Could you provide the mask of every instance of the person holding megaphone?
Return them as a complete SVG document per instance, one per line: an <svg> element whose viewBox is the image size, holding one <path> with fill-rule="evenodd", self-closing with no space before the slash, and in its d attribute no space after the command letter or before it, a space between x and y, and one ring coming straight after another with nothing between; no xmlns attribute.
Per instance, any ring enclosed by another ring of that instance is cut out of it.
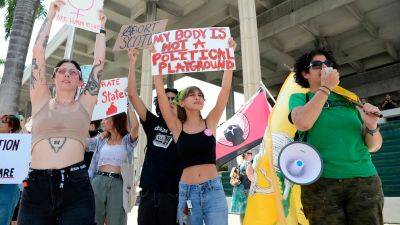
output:
<svg viewBox="0 0 400 225"><path fill-rule="evenodd" d="M321 177L315 183L301 186L301 199L305 215L311 225L350 225L383 224L382 211L384 199L382 189L381 181L371 159L370 152L375 152L379 150L382 144L382 138L378 126L379 108L367 103L363 105L353 103L343 96L334 92L340 81L335 59L330 51L323 49L316 49L304 54L297 59L294 68L296 83L305 88L310 88L307 93L296 93L291 96L289 102L289 119L298 130L304 141L313 146L321 155L324 165Z"/></svg>

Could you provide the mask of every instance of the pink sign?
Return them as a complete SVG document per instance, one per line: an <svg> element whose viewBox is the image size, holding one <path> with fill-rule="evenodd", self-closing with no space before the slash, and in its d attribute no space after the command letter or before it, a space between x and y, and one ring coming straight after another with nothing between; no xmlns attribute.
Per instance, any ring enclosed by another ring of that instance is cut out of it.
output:
<svg viewBox="0 0 400 225"><path fill-rule="evenodd" d="M234 116L229 119L218 127L216 137L217 141L216 152L217 165L222 165L236 157L236 156L241 154L260 144L263 138L268 122L268 118L272 109L267 100L266 93L261 88L241 109L236 112Z"/></svg>

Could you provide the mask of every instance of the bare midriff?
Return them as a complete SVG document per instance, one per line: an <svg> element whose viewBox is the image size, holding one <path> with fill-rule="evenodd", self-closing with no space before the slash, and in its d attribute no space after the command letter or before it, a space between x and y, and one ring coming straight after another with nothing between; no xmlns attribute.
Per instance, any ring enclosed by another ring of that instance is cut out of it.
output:
<svg viewBox="0 0 400 225"><path fill-rule="evenodd" d="M84 150L83 146L81 142L71 138L67 138L65 143L59 151L56 153L49 143L49 139L44 139L39 141L33 146L32 153L31 168L36 169L59 169L64 168L77 163L83 161L84 157Z"/></svg>
<svg viewBox="0 0 400 225"><path fill-rule="evenodd" d="M184 169L182 174L181 177L181 181L187 184L199 184L215 178L218 176L218 172L215 164L204 164L202 165L197 165L188 167Z"/></svg>

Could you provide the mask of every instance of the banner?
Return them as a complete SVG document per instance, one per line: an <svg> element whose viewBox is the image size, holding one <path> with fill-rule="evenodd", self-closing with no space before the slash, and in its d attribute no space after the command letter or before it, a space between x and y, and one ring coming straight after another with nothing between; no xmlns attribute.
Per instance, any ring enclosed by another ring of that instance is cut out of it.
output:
<svg viewBox="0 0 400 225"><path fill-rule="evenodd" d="M208 28L203 28L183 29L168 31L161 33L153 34L152 39L156 52L151 54L152 68L152 75L160 75L186 73L209 71L232 70L236 69L233 49L229 47L228 40L231 36L229 27L212 27Z"/></svg>
<svg viewBox="0 0 400 225"><path fill-rule="evenodd" d="M92 116L92 121L106 118L123 112L127 112L127 96L125 92L127 85L128 80L125 76L124 78L117 78L106 80L100 81L100 88L97 103L94 108Z"/></svg>
<svg viewBox="0 0 400 225"><path fill-rule="evenodd" d="M61 22L67 24L86 30L98 33L101 27L101 22L99 19L99 12L103 7L103 0L66 0L65 5L61 7L60 11L56 15L56 20Z"/></svg>
<svg viewBox="0 0 400 225"><path fill-rule="evenodd" d="M296 130L293 124L289 122L288 118L289 110L288 106L290 97L293 93L305 93L308 89L301 88L295 81L292 72L282 86L275 105L270 114L268 125L263 140L262 150L259 152L260 156L255 165L255 175L249 192L245 216L243 224L248 225L307 225L309 224L305 217L302 207L300 195L301 190L299 185L293 185L289 191L288 197L285 200L282 195L285 189L287 184L284 180L284 177L277 164L279 154L284 146L293 141Z"/></svg>
<svg viewBox="0 0 400 225"><path fill-rule="evenodd" d="M151 40L152 35L161 32L165 30L168 20L167 19L163 20L155 21L138 24L127 25L123 25L118 35L114 46L113 51L118 51L127 50L132 48L136 48L141 49L146 48L152 43Z"/></svg>
<svg viewBox="0 0 400 225"><path fill-rule="evenodd" d="M265 91L264 92L261 88L240 110L236 112L234 116L229 119L218 127L216 135L217 142L216 151L217 165L222 165L235 158L235 157L260 144L263 138L268 122L268 118L271 111L271 106L269 105Z"/></svg>
<svg viewBox="0 0 400 225"><path fill-rule="evenodd" d="M2 133L4 134L0 134L0 184L22 184L22 181L27 177L28 173L29 166L31 153L31 134L6 134Z"/></svg>

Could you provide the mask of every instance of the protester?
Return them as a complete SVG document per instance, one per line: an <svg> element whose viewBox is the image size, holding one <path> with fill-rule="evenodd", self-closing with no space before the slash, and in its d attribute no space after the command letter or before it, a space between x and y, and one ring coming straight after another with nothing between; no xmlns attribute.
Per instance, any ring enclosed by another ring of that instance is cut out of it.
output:
<svg viewBox="0 0 400 225"><path fill-rule="evenodd" d="M20 196L20 189L18 184L0 184L0 225L9 225L13 216L14 210L18 203ZM0 133L17 133L21 130L20 121L16 116L10 115L4 115L0 117Z"/></svg>
<svg viewBox="0 0 400 225"><path fill-rule="evenodd" d="M390 95L388 94L386 94L385 99L382 104L381 106L382 110L386 110L396 108L398 107L397 103L393 100L392 100Z"/></svg>
<svg viewBox="0 0 400 225"><path fill-rule="evenodd" d="M178 219L181 225L184 223L184 217L188 219L191 225L209 224L227 225L228 221L227 217L228 211L227 204L221 181L216 168L216 141L215 136L217 124L226 106L230 92L233 72L232 70L225 70L222 82L222 87L218 97L216 105L204 120L199 112L203 108L205 99L203 93L198 87L192 86L180 91L175 99L178 107L178 115L174 114L167 96L164 89L163 76L157 75L154 80L161 112L169 129L172 133L183 168L179 189ZM236 48L236 44L231 38L228 45L232 48Z"/></svg>
<svg viewBox="0 0 400 225"><path fill-rule="evenodd" d="M376 152L382 146L382 138L377 124L378 118L375 114L379 113L379 109L367 102L361 107L356 106L341 95L337 94L332 91L339 83L339 74L335 60L331 52L323 49L318 49L306 53L297 59L295 66L295 80L302 87L309 88L309 92L304 94L296 93L291 96L289 102L290 113L289 118L300 132L301 140L313 146L321 154L324 164L321 178L316 182L310 185L303 185L301 189L301 196L304 212L311 225L322 225L327 224L334 225L383 224L382 214L383 196L381 181L371 160L370 152Z"/></svg>
<svg viewBox="0 0 400 225"><path fill-rule="evenodd" d="M95 216L95 222L99 224L116 225L123 225L127 223L127 216L123 207L123 191L128 191L123 189L123 180L121 174L121 165L125 162L132 162L133 150L137 144L138 130L138 122L135 113L131 111L129 114L131 128L129 133L127 129L127 117L126 113L121 113L105 119L102 122L104 133L93 138L88 138L86 143L89 151L94 152L93 159L89 168L89 176L92 180L92 184L95 198L96 211ZM133 187L133 184L127 184L127 187Z"/></svg>
<svg viewBox="0 0 400 225"><path fill-rule="evenodd" d="M232 169L231 174L231 178L234 174L238 174L239 183L233 187L232 199L232 203L230 213L239 214L240 216L240 224L243 224L243 221L246 209L247 202L247 198L249 191L251 183L247 175L247 172L249 165L251 168L252 154L250 151L239 156L241 160L238 160L238 166Z"/></svg>
<svg viewBox="0 0 400 225"><path fill-rule="evenodd" d="M83 162L84 156L84 146L89 128L89 124L93 109L96 103L99 90L99 81L105 60L105 28L106 17L102 11L100 12L101 30L96 36L93 68L83 92L76 101L77 90L83 83L79 64L72 60L62 60L56 65L52 78L55 88L55 98L51 96L46 80L46 71L45 52L52 23L57 12L65 4L64 0L57 0L52 2L46 18L39 33L33 48L30 97L32 104L32 149L31 168L27 180L24 185L18 220L18 225L48 225L53 224L76 225L90 225L95 224L94 219L95 208L94 197L86 167Z"/></svg>
<svg viewBox="0 0 400 225"><path fill-rule="evenodd" d="M102 133L102 129L100 129L101 120L94 120L96 121L91 121L89 127L89 137L91 138L95 137L100 134ZM87 168L89 168L90 165L92 160L93 154L94 153L90 151L86 151L84 155L84 162Z"/></svg>
<svg viewBox="0 0 400 225"><path fill-rule="evenodd" d="M138 212L138 225L176 225L176 220L178 201L178 189L179 179L182 173L182 169L178 162L178 157L175 144L172 135L165 122L161 114L157 99L154 100L157 116L153 114L147 109L137 93L136 80L136 70L137 50L132 48L129 52L130 64L129 68L128 93L129 98L139 117L142 125L147 137L147 145L145 149L145 157L141 174L140 183L141 190L140 195L140 202ZM165 88L172 114L176 114L176 107L171 103L178 92L176 89Z"/></svg>

